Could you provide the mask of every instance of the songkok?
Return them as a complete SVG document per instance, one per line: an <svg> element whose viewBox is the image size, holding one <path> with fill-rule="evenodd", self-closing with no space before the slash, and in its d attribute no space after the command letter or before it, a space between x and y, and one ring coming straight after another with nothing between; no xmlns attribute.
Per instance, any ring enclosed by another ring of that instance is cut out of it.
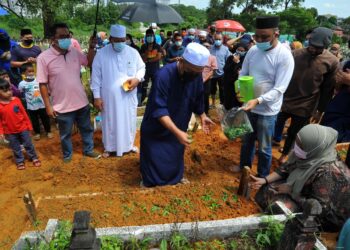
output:
<svg viewBox="0 0 350 250"><path fill-rule="evenodd" d="M31 29L21 29L21 33L20 31L21 36L29 35L33 34L32 33Z"/></svg>
<svg viewBox="0 0 350 250"><path fill-rule="evenodd" d="M207 32L205 31L200 31L199 34L199 36L207 36Z"/></svg>
<svg viewBox="0 0 350 250"><path fill-rule="evenodd" d="M260 16L256 18L256 29L266 29L277 28L279 24L279 17L277 16Z"/></svg>
<svg viewBox="0 0 350 250"><path fill-rule="evenodd" d="M186 48L184 52L183 57L185 60L193 65L201 67L203 67L207 65L210 53L208 49L201 45L197 43L190 43Z"/></svg>
<svg viewBox="0 0 350 250"><path fill-rule="evenodd" d="M319 28L315 28L310 35L309 42L310 45L317 47L326 48L331 44L333 33L333 31L327 28L323 27L317 27Z"/></svg>
<svg viewBox="0 0 350 250"><path fill-rule="evenodd" d="M188 31L189 35L191 32L191 34L195 33L195 29L194 28L190 28Z"/></svg>
<svg viewBox="0 0 350 250"><path fill-rule="evenodd" d="M126 36L126 30L125 26L116 24L117 25L112 25L110 31L110 33L111 37L118 38L125 38Z"/></svg>

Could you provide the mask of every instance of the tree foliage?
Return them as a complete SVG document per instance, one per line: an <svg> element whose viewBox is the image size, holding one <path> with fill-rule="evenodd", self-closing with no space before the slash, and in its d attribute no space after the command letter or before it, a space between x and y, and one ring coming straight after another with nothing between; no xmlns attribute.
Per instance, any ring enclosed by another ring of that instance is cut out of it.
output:
<svg viewBox="0 0 350 250"><path fill-rule="evenodd" d="M184 21L181 25L183 27L191 27L204 28L207 22L207 18L205 10L202 10L198 9L194 6L188 6L181 4L170 5L173 8L183 17Z"/></svg>

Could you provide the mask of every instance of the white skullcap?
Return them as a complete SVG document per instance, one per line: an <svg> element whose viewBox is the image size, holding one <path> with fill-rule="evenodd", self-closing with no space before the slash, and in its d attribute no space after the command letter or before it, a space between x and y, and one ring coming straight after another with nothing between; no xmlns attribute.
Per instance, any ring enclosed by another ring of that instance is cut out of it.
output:
<svg viewBox="0 0 350 250"><path fill-rule="evenodd" d="M155 23L151 23L151 28L157 28L157 24Z"/></svg>
<svg viewBox="0 0 350 250"><path fill-rule="evenodd" d="M116 24L117 25L112 25L110 31L110 33L111 37L118 38L125 38L126 36L126 30L125 26Z"/></svg>
<svg viewBox="0 0 350 250"><path fill-rule="evenodd" d="M203 67L207 65L209 58L210 53L208 49L201 45L197 43L191 43L189 44L188 44L184 52L183 57L186 61L196 66Z"/></svg>
<svg viewBox="0 0 350 250"><path fill-rule="evenodd" d="M195 33L195 29L194 28L190 28L188 31L188 33Z"/></svg>
<svg viewBox="0 0 350 250"><path fill-rule="evenodd" d="M200 31L199 34L199 36L207 36L207 32L205 31Z"/></svg>

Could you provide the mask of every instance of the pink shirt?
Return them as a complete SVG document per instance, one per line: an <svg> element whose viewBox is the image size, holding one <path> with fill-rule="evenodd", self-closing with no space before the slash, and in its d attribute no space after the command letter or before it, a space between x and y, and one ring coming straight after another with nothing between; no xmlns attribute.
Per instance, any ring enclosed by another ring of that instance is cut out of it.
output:
<svg viewBox="0 0 350 250"><path fill-rule="evenodd" d="M77 49L78 51L82 52L81 47L79 43L76 39L72 38L71 39L71 46Z"/></svg>
<svg viewBox="0 0 350 250"><path fill-rule="evenodd" d="M37 81L41 84L47 83L51 95L53 108L57 113L65 113L75 111L88 105L88 101L85 90L80 78L80 70L82 65L86 66L88 62L86 56L74 48L70 48L67 54L65 55L60 54L57 50L52 47L41 53L37 59Z"/></svg>
<svg viewBox="0 0 350 250"><path fill-rule="evenodd" d="M203 80L207 78L210 73L211 72L217 69L218 69L216 57L212 55L210 55L208 61L207 65L204 68L202 74Z"/></svg>

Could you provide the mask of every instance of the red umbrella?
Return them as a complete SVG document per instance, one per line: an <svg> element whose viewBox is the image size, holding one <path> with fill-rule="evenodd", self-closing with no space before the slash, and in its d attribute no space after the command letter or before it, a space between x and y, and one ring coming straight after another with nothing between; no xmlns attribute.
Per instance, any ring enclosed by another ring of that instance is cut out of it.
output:
<svg viewBox="0 0 350 250"><path fill-rule="evenodd" d="M244 32L245 30L245 29L239 22L232 20L219 20L215 22L215 24L216 30L222 32L222 31L239 32Z"/></svg>

